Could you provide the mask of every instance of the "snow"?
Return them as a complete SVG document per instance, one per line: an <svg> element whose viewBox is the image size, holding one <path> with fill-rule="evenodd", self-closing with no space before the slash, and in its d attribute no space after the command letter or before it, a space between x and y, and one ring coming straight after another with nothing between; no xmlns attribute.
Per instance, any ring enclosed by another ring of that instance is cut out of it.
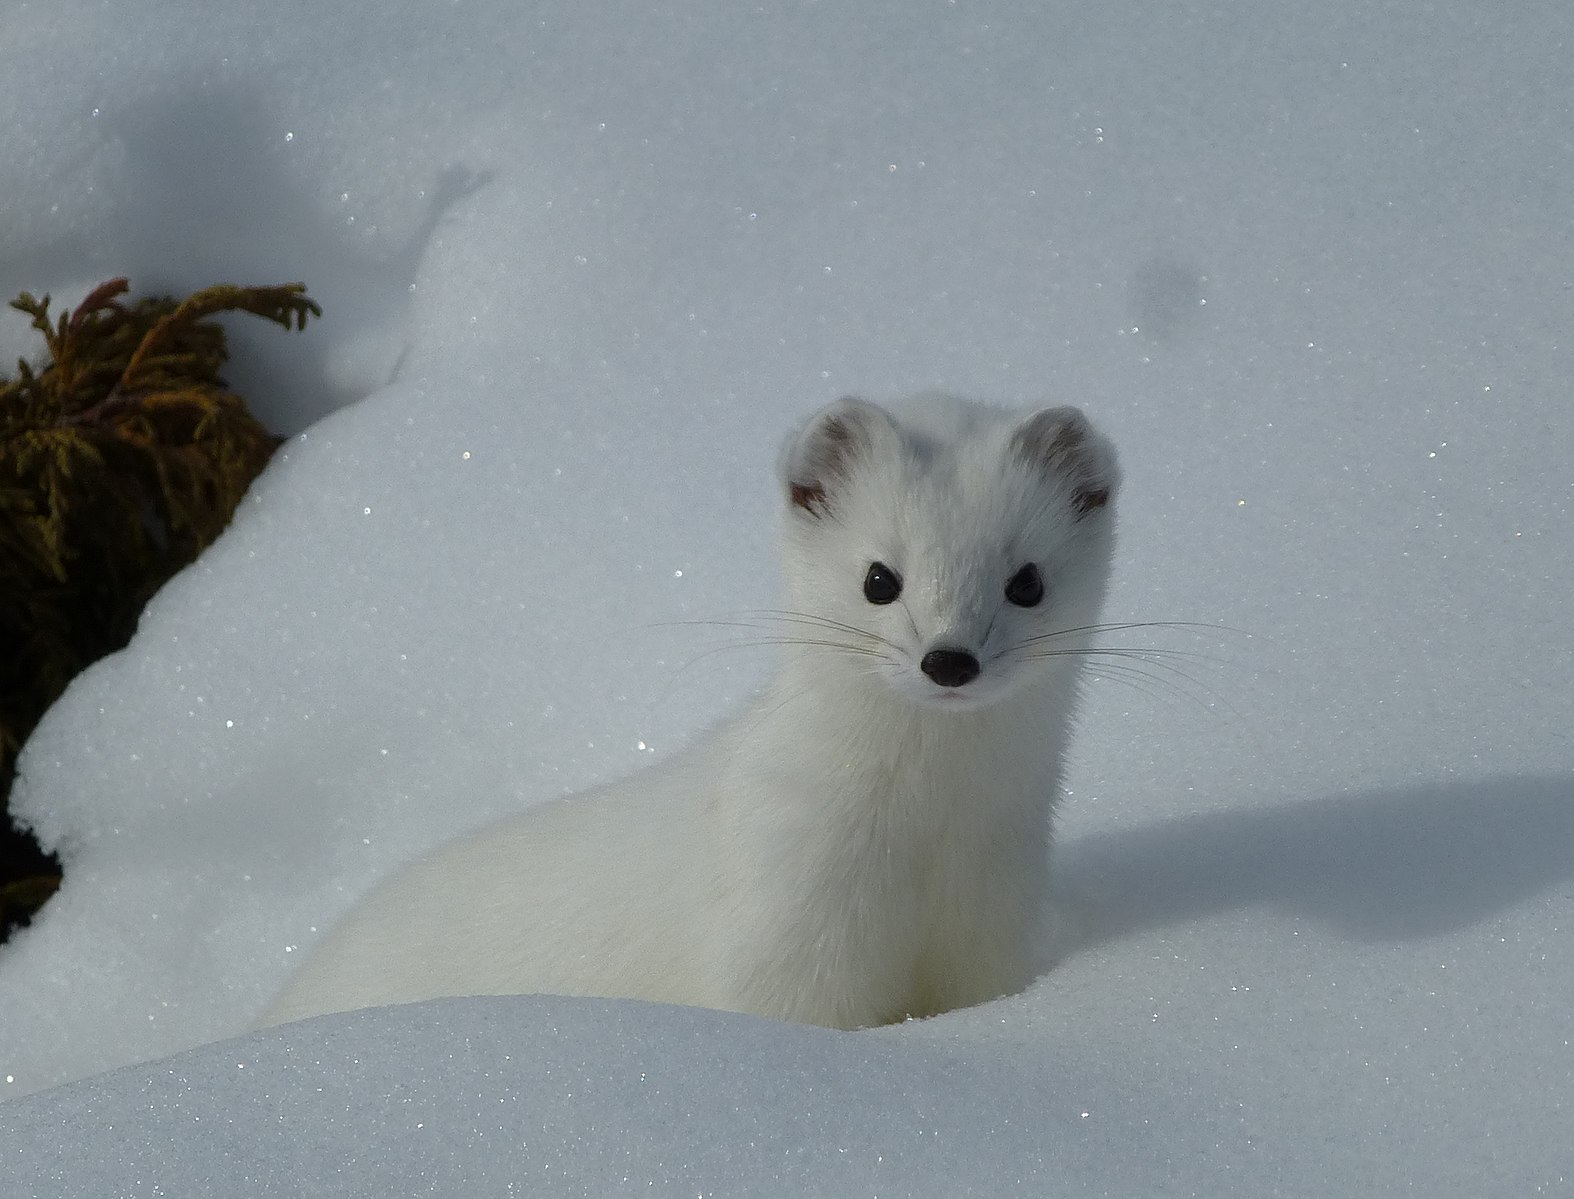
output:
<svg viewBox="0 0 1574 1199"><path fill-rule="evenodd" d="M1574 15L1562 3L1382 5L878 3L858 5L387 3L125 6L55 0L0 11L2 293L51 291L62 304L118 273L141 289L306 279L326 314L303 336L237 323L233 379L291 439L214 549L156 596L132 645L75 683L28 744L14 806L67 861L66 885L31 929L0 953L1 1160L24 1194L196 1193L237 1177L257 1194L570 1192L1303 1195L1568 1193L1574 1072L1574 753L1569 742L1574 264L1565 200L1574 188ZM774 599L772 463L780 436L811 408L846 391L888 397L930 385L1013 402L1081 403L1120 444L1126 477L1111 618L1217 623L1218 637L1154 633L1149 643L1205 654L1172 675L1090 688L1056 849L1072 953L1024 995L899 1028L852 1035L649 1005L537 998L449 1001L245 1033L301 952L381 874L436 842L511 809L638 769L726 712L770 667L709 621ZM0 326L0 354L28 347L19 319Z"/></svg>

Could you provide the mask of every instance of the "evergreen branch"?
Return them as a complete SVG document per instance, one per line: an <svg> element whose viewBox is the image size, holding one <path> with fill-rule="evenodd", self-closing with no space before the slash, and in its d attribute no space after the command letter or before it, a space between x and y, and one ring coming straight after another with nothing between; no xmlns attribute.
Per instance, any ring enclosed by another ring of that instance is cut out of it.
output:
<svg viewBox="0 0 1574 1199"><path fill-rule="evenodd" d="M162 319L148 332L124 369L119 385L122 390L135 390L138 375L152 369L146 364L158 360L163 368L206 366L211 361L214 374L226 357L222 335L208 346L195 350L190 349L172 359L156 357L160 351L185 328L196 325L202 318L224 312L246 312L270 320L286 329L304 330L308 317L321 316L321 308L306 296L304 284L294 283L280 286L247 287L217 285L195 293Z"/></svg>

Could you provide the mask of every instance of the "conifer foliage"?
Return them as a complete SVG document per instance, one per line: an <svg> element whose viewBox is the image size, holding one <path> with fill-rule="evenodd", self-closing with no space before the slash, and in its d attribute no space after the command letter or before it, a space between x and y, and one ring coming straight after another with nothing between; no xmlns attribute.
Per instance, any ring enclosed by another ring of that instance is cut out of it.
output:
<svg viewBox="0 0 1574 1199"><path fill-rule="evenodd" d="M128 281L116 278L95 288L76 309L50 319L49 300L24 293L11 305L30 317L47 345L49 362L36 372L23 360L14 379L0 378L0 799L8 793L17 752L35 723L78 670L128 642L142 607L157 589L222 532L241 497L279 444L218 377L228 355L223 328L210 318L222 312L246 312L298 330L321 312L300 284L261 287L213 286L180 301L162 296L123 303ZM0 820L0 937L47 898L55 880L48 862Z"/></svg>

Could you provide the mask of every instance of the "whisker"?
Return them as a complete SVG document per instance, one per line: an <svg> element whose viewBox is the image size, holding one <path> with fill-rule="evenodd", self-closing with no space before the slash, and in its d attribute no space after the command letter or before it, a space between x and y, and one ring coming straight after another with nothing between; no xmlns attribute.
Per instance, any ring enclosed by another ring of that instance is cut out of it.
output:
<svg viewBox="0 0 1574 1199"><path fill-rule="evenodd" d="M1103 633L1149 629L1177 629L1218 631L1222 626L1180 621L1116 622L1086 626L1028 637L1005 651L1031 661L1063 656L1085 659L1089 670L1132 685L1136 677L1211 711L1216 705L1244 724L1244 718L1227 696L1184 669L1184 665L1201 664L1217 667L1240 665L1228 658L1206 652L1155 646L1054 645L1055 640L1078 634L1090 636Z"/></svg>
<svg viewBox="0 0 1574 1199"><path fill-rule="evenodd" d="M645 627L704 627L724 629L764 630L778 624L795 624L838 632L886 646L895 652L899 648L888 639L873 631L818 615L787 610L753 610L726 617L658 622Z"/></svg>
<svg viewBox="0 0 1574 1199"><path fill-rule="evenodd" d="M784 645L796 645L831 649L858 655L884 657L880 650L871 647L823 639L775 636L735 639L702 651L686 660L685 665L691 665L707 658L730 651Z"/></svg>
<svg viewBox="0 0 1574 1199"><path fill-rule="evenodd" d="M651 628L673 628L688 627L734 629L765 629L773 626L761 620L749 620L738 618L709 618L707 619L692 619L677 621L656 622L642 627Z"/></svg>
<svg viewBox="0 0 1574 1199"><path fill-rule="evenodd" d="M1152 675L1137 668L1117 663L1107 663L1089 669L1089 681L1106 681L1128 687L1147 698L1170 707L1177 700L1185 700L1188 705L1211 711L1203 699L1170 678Z"/></svg>
<svg viewBox="0 0 1574 1199"><path fill-rule="evenodd" d="M1025 657L1040 658L1059 656L1089 656L1102 655L1140 660L1178 670L1171 660L1178 659L1183 662L1205 663L1211 666L1234 666L1239 664L1230 659L1215 655L1194 651L1177 650L1157 647L1108 647L1095 645L1086 647L1045 649L1032 648L1030 640L1012 648L1021 651Z"/></svg>
<svg viewBox="0 0 1574 1199"><path fill-rule="evenodd" d="M1202 704L1206 709L1215 704L1227 711L1233 719L1244 726L1248 723L1244 715L1225 693L1193 675L1172 662L1150 657L1145 652L1111 651L1106 656L1121 660L1121 665L1129 669L1134 660L1154 669L1148 675L1157 681L1161 678L1177 690L1184 693L1195 702L1202 703L1204 697L1211 703ZM1090 669L1107 669L1116 663L1098 661L1101 651L1095 650L1090 653ZM1218 664L1218 659L1202 658L1210 664Z"/></svg>
<svg viewBox="0 0 1574 1199"><path fill-rule="evenodd" d="M806 613L773 610L741 613L729 617L658 622L646 627L693 627L748 634L744 636L730 636L721 642L689 656L676 668L677 674L686 674L704 662L730 652L781 646L798 646L810 651L822 651L859 659L889 660L898 649L886 639L854 626ZM801 635L793 632L794 627L830 635ZM681 680L674 676L668 687L669 694L678 687Z"/></svg>
<svg viewBox="0 0 1574 1199"><path fill-rule="evenodd" d="M799 612L791 610L754 610L744 615L763 619L814 625L847 633L874 641L894 649L898 648L888 639L872 631L816 614Z"/></svg>
<svg viewBox="0 0 1574 1199"><path fill-rule="evenodd" d="M1049 640L1075 635L1097 635L1116 632L1150 629L1175 629L1215 633L1223 632L1251 638L1253 634L1228 626L1189 621L1142 621L1138 622L1117 622L1086 625L1063 629L1025 639L1024 644Z"/></svg>

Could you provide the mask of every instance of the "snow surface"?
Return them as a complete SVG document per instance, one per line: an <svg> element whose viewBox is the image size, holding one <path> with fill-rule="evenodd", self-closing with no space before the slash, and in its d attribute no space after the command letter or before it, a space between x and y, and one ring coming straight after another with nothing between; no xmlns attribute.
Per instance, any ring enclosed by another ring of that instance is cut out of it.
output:
<svg viewBox="0 0 1574 1199"><path fill-rule="evenodd" d="M256 486L228 535L153 601L131 648L88 671L39 727L13 805L66 860L67 882L31 930L0 951L0 1091L0 1161L29 1194L284 1193L743 1193L1513 1195L1574 1192L1574 749L1570 745L1574 324L1574 14L1565 3L1389 4L871 2L856 6L276 0L267 6L14 1L0 10L2 292L50 290L64 304L116 273L143 289L305 278L326 316L300 338L238 323L234 380L292 440ZM773 602L771 464L780 435L812 407L847 391L883 397L933 385L1003 401L1081 403L1121 444L1127 480L1111 618L1213 622L1237 632L1151 642L1207 655L1173 674L1092 686L1056 847L1074 952L1024 995L896 1029L850 1035L647 1005L539 999L460 1001L332 1018L237 1039L312 939L380 875L433 843L515 807L632 771L718 717L770 667L700 621ZM0 328L0 353L28 345L20 319Z"/></svg>

